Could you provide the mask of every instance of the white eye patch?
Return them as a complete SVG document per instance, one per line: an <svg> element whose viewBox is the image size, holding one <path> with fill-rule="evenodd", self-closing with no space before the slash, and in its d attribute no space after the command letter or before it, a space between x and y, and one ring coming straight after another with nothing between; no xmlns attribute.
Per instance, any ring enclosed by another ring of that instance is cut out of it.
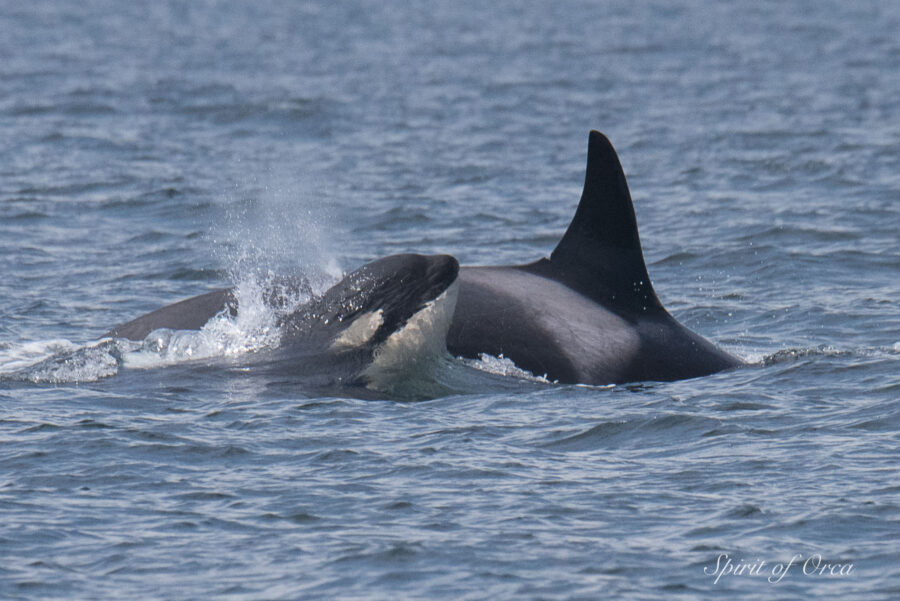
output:
<svg viewBox="0 0 900 601"><path fill-rule="evenodd" d="M333 342L331 346L331 350L339 350L352 347L358 347L363 345L371 339L383 323L383 311L379 309L376 311L365 314L358 317L345 329L341 333Z"/></svg>

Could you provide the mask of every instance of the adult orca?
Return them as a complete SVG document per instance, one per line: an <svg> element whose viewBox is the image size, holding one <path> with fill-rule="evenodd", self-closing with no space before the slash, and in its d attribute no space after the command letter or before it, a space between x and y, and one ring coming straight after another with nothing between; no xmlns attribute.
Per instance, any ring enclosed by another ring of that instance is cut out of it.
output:
<svg viewBox="0 0 900 601"><path fill-rule="evenodd" d="M306 376L314 386L341 383L383 389L389 382L445 352L445 343L456 300L459 265L454 257L447 255L426 256L414 254L401 254L381 258L355 270L325 292L279 317L277 324L281 339L275 348L263 350L246 359L247 363L261 365L264 372ZM158 330L200 330L212 317L225 312L237 317L242 309L233 289L221 289L169 305L110 330L104 337L142 341ZM269 301L276 306L286 287L303 287L298 281L280 282L279 290L266 291Z"/></svg>
<svg viewBox="0 0 900 601"><path fill-rule="evenodd" d="M743 364L739 359L721 350L677 322L664 308L653 289L643 258L632 201L621 164L611 143L602 133L590 131L586 175L581 199L571 224L550 256L529 264L510 266L464 266L461 271L457 306L447 339L448 350L459 357L476 358L483 354L506 357L522 368L560 383L611 384L639 381L669 381L702 376Z"/></svg>

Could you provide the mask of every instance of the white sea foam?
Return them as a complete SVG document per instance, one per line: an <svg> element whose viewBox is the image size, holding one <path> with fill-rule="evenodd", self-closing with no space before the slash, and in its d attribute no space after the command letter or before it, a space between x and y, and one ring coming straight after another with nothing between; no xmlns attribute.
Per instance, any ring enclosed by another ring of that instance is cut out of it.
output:
<svg viewBox="0 0 900 601"><path fill-rule="evenodd" d="M5 348L0 348L0 374L12 373L31 366L42 361L55 354L70 352L79 348L79 346L65 339L56 339L44 341L33 341L9 346Z"/></svg>
<svg viewBox="0 0 900 601"><path fill-rule="evenodd" d="M0 379L7 379L40 383L91 382L113 375L118 372L117 347L113 341L104 340L88 345L78 345L63 338L44 341L34 341L11 346L0 350Z"/></svg>
<svg viewBox="0 0 900 601"><path fill-rule="evenodd" d="M497 356L481 353L478 359L461 359L465 364L469 366L484 372L507 377L512 377L534 382L547 383L552 383L545 375L537 376L529 371L518 367L512 360L501 355Z"/></svg>

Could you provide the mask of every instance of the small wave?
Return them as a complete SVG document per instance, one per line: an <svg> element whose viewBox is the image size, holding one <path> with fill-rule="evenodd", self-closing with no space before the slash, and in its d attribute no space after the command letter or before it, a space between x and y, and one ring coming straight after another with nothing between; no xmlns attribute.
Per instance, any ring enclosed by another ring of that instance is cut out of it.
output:
<svg viewBox="0 0 900 601"><path fill-rule="evenodd" d="M685 251L676 252L656 261L652 265L654 266L681 265L685 262L690 262L695 260L700 256L694 253Z"/></svg>
<svg viewBox="0 0 900 601"><path fill-rule="evenodd" d="M39 362L56 353L69 352L79 347L73 343L64 339L28 342L16 345L5 345L0 350L0 374L11 373L32 365Z"/></svg>
<svg viewBox="0 0 900 601"><path fill-rule="evenodd" d="M117 110L112 105L88 101L65 101L56 103L37 103L33 102L19 103L5 111L11 116L18 117L48 115L65 115L82 117L87 116L102 116L116 114Z"/></svg>
<svg viewBox="0 0 900 601"><path fill-rule="evenodd" d="M862 234L849 228L833 227L816 227L816 228L790 224L778 224L759 231L755 231L739 236L736 240L743 241L751 241L757 244L769 241L788 241L792 244L797 244L801 241L818 242L852 241L860 239Z"/></svg>
<svg viewBox="0 0 900 601"><path fill-rule="evenodd" d="M892 346L864 347L849 349L841 349L828 345L820 345L812 347L792 347L778 350L772 353L756 352L741 352L740 356L747 364L766 367L794 362L809 358L823 357L828 358L852 357L882 359L893 359L900 351L900 343L896 343Z"/></svg>
<svg viewBox="0 0 900 601"><path fill-rule="evenodd" d="M113 375L118 372L120 351L117 341L105 340L89 345L77 345L65 339L30 342L10 347L0 353L0 380L22 381L49 384L92 382Z"/></svg>
<svg viewBox="0 0 900 601"><path fill-rule="evenodd" d="M790 348L781 350L750 362L755 363L768 367L774 365L796 361L808 357L828 356L833 357L850 356L854 354L850 351L842 350L829 346L822 345L809 348Z"/></svg>
<svg viewBox="0 0 900 601"><path fill-rule="evenodd" d="M702 437L716 436L724 433L723 422L714 418L696 415L667 414L653 417L633 417L622 420L603 421L577 433L568 432L562 437L557 439L558 433L553 435L552 439L542 444L543 448L559 451L593 451L601 448L624 447L642 447L653 448L656 443L665 444L674 440L696 440Z"/></svg>

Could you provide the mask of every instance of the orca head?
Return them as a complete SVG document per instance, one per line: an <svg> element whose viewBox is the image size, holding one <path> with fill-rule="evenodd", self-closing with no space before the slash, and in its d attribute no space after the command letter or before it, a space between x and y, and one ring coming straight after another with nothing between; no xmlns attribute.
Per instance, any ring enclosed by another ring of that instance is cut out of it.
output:
<svg viewBox="0 0 900 601"><path fill-rule="evenodd" d="M421 319L429 313L441 313L441 319L434 319L435 334L429 333L427 342L445 347L446 333L455 305L459 264L454 257L447 255L398 254L375 260L350 273L323 294L283 321L284 343L292 340L317 341L328 344L331 351L367 348L374 351L412 323L422 327Z"/></svg>

